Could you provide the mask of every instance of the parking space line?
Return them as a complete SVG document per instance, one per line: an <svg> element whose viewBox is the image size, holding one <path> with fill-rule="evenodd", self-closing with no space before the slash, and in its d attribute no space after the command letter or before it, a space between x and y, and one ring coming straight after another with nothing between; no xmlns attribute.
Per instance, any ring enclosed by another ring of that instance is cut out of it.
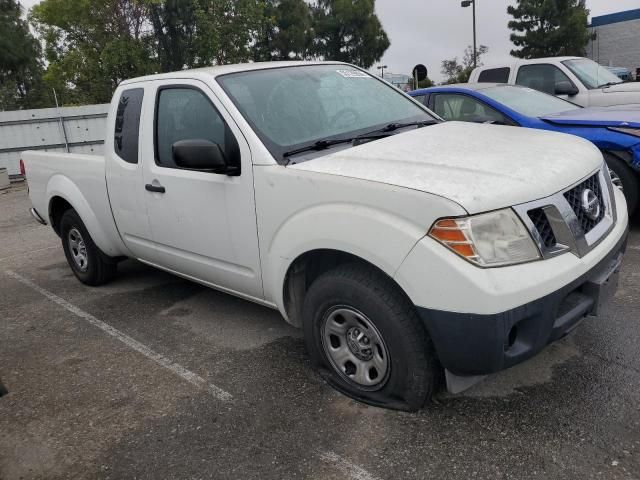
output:
<svg viewBox="0 0 640 480"><path fill-rule="evenodd" d="M205 379L191 371L167 358L113 327L49 291L41 287L33 282L10 270L4 272L11 277L34 290L78 317L83 319L110 335L119 340L130 348L138 352L179 376L188 382L200 388L205 389L215 397L222 401L230 401L233 397L230 393L212 384L208 383Z"/></svg>
<svg viewBox="0 0 640 480"><path fill-rule="evenodd" d="M340 456L334 452L328 451L318 451L319 455L322 460L336 467L348 478L352 480L379 480L378 478L361 467Z"/></svg>
<svg viewBox="0 0 640 480"><path fill-rule="evenodd" d="M10 260L12 259L30 255L44 251L47 251L53 249L60 249L60 245L56 245L54 246L46 247L17 254L11 255L7 257L0 258L0 261Z"/></svg>

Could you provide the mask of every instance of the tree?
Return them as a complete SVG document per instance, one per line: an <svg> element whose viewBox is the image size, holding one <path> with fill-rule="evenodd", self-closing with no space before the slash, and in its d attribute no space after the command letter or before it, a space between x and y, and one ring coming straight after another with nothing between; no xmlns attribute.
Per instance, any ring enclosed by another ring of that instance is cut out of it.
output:
<svg viewBox="0 0 640 480"><path fill-rule="evenodd" d="M311 11L308 4L303 0L271 0L267 3L264 13L264 26L255 48L254 60L301 60L309 57L311 44L312 22Z"/></svg>
<svg viewBox="0 0 640 480"><path fill-rule="evenodd" d="M533 58L570 55L580 56L584 55L585 48L591 36L587 28L589 10L585 7L585 0L517 0L517 5L508 7L507 12L515 18L508 23L509 28L515 32L510 35L511 40L517 48L511 51L511 55L521 58Z"/></svg>
<svg viewBox="0 0 640 480"><path fill-rule="evenodd" d="M380 59L390 44L388 37L375 13L375 0L319 0L312 6L312 10L315 38L313 48L314 55L323 59L349 62L358 65L363 68L369 68Z"/></svg>
<svg viewBox="0 0 640 480"><path fill-rule="evenodd" d="M32 9L30 19L45 42L45 57L49 64L44 79L48 86L55 87L62 101L67 104L98 103L108 102L115 88L124 79L151 73L157 70L152 41L145 32L145 7L140 0L44 0Z"/></svg>
<svg viewBox="0 0 640 480"><path fill-rule="evenodd" d="M40 45L30 32L26 21L21 18L21 6L14 0L0 0L0 53L0 110L37 107L46 104L46 94L42 86L42 74L43 70Z"/></svg>
<svg viewBox="0 0 640 480"><path fill-rule="evenodd" d="M473 48L472 46L468 46L465 50L462 60L462 63L459 62L457 57L443 60L441 66L441 72L445 77L444 83L448 84L459 83L467 83L474 67ZM488 46L480 45L476 52L477 58L477 67L482 66L481 57L489 51Z"/></svg>
<svg viewBox="0 0 640 480"><path fill-rule="evenodd" d="M434 82L429 78L427 77L426 79L418 81L418 86L416 87L414 86L415 82L415 80L412 75L410 75L409 86L410 89L413 90L425 88L428 88L434 86Z"/></svg>

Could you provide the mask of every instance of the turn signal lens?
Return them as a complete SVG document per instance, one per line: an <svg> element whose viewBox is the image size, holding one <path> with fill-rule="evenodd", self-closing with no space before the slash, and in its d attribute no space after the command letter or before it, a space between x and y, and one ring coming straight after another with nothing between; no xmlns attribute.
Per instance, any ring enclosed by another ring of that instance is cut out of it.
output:
<svg viewBox="0 0 640 480"><path fill-rule="evenodd" d="M511 208L488 213L461 218L442 219L435 222L429 232L429 236L433 238L459 255L477 265L485 267L502 266L531 261L541 258L540 253L523 223Z"/></svg>
<svg viewBox="0 0 640 480"><path fill-rule="evenodd" d="M24 177L26 177L26 174L24 162L21 158L19 162L19 166L20 174Z"/></svg>
<svg viewBox="0 0 640 480"><path fill-rule="evenodd" d="M443 219L437 221L431 229L428 235L434 238L460 255L468 259L473 259L477 257L475 250L471 241L465 232L469 229L466 219Z"/></svg>

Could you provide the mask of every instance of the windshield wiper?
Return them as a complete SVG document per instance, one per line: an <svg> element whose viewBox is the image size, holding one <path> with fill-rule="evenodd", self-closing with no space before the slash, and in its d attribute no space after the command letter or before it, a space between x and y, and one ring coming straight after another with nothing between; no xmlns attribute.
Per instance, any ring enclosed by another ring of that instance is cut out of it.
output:
<svg viewBox="0 0 640 480"><path fill-rule="evenodd" d="M598 86L597 88L604 88L620 84L621 82L609 82Z"/></svg>
<svg viewBox="0 0 640 480"><path fill-rule="evenodd" d="M399 129L412 126L416 126L419 128L429 125L437 124L438 122L434 120L426 120L424 121L420 121L401 123L391 123L382 128L371 131L361 135L355 138L366 138L370 136L379 132L383 133L392 132Z"/></svg>
<svg viewBox="0 0 640 480"><path fill-rule="evenodd" d="M288 151L283 153L283 157L288 159L286 165L289 165L291 161L290 157L294 156L298 154L310 151L317 151L324 150L332 146L340 144L356 142L360 140L372 139L372 140L384 138L390 136L392 131L411 126L416 126L420 127L439 123L431 119L427 121L401 123L391 123L382 128L353 137L338 139L322 139L317 141L312 144Z"/></svg>
<svg viewBox="0 0 640 480"><path fill-rule="evenodd" d="M345 143L349 143L353 141L353 138L346 138L342 139L325 139L319 140L310 145L309 145L292 150L283 153L283 157L286 158L302 153L309 151L317 151L326 149L334 145Z"/></svg>

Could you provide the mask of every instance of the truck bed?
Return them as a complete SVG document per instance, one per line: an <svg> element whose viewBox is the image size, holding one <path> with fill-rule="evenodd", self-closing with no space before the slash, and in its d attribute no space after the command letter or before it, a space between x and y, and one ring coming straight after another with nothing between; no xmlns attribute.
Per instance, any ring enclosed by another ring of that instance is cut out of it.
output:
<svg viewBox="0 0 640 480"><path fill-rule="evenodd" d="M105 177L105 160L103 156L94 155L32 151L24 151L22 156L28 181L30 199L36 211L47 223L51 222L51 204L56 199L62 199L74 206L82 218L94 241L105 254L112 256L127 255L126 249L119 236L111 211Z"/></svg>

